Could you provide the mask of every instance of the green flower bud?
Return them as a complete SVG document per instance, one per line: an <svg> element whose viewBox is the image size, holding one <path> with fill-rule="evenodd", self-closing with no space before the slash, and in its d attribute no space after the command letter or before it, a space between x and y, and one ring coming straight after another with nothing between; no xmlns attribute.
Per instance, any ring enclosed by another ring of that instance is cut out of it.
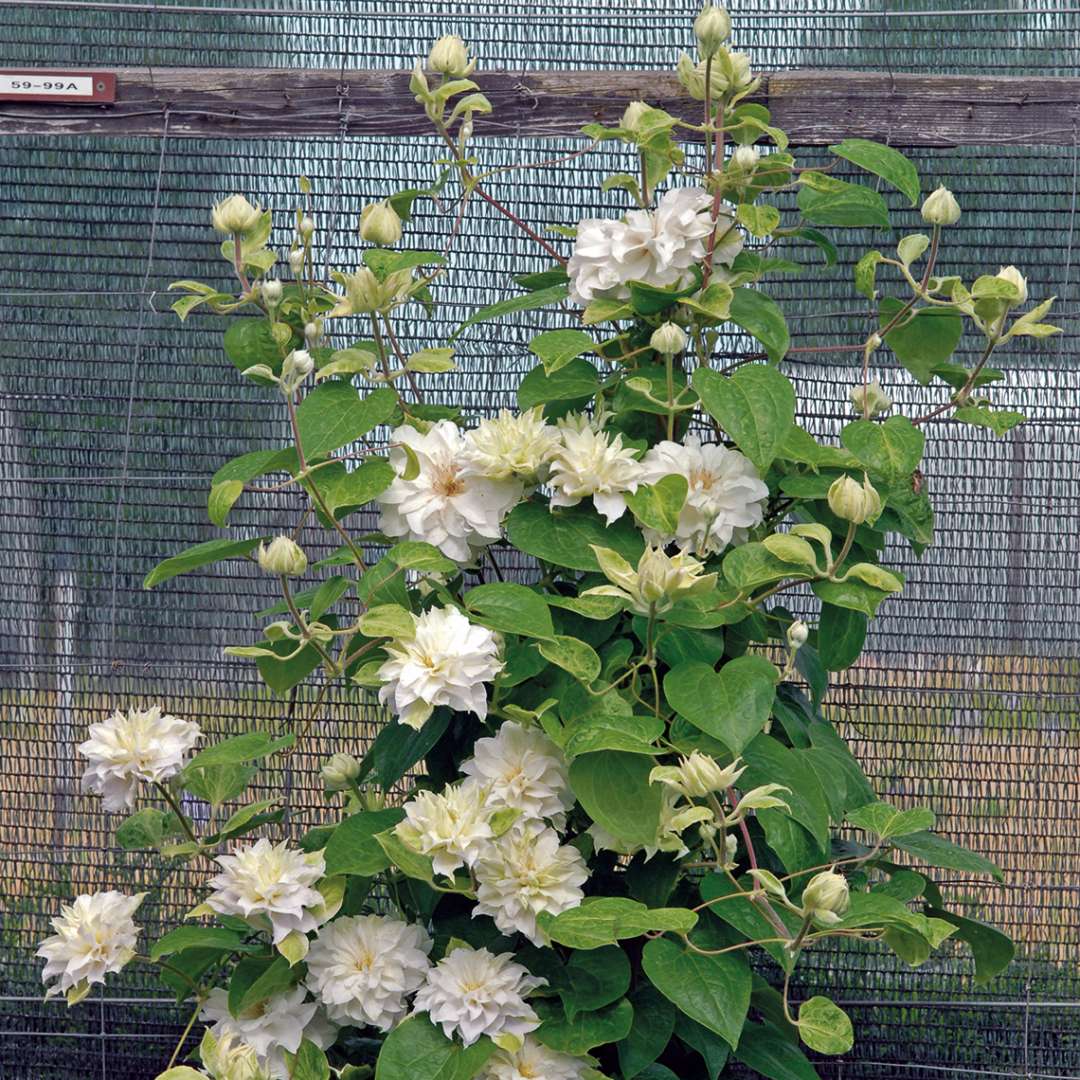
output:
<svg viewBox="0 0 1080 1080"><path fill-rule="evenodd" d="M317 346L322 339L324 331L323 321L320 319L315 319L305 324L304 329L305 342L309 348Z"/></svg>
<svg viewBox="0 0 1080 1080"><path fill-rule="evenodd" d="M695 20L693 28L698 41L702 59L714 56L731 33L731 19L726 9L720 5L706 4Z"/></svg>
<svg viewBox="0 0 1080 1080"><path fill-rule="evenodd" d="M850 902L849 888L845 878L835 871L824 871L811 878L804 890L802 898L802 909L804 916L815 919L825 924L836 924L847 910Z"/></svg>
<svg viewBox="0 0 1080 1080"><path fill-rule="evenodd" d="M393 246L402 239L402 221L388 201L366 205L361 213L360 235L363 240L381 246Z"/></svg>
<svg viewBox="0 0 1080 1080"><path fill-rule="evenodd" d="M261 287L262 295L267 304L272 307L276 305L281 301L283 290L282 282L274 279L263 281Z"/></svg>
<svg viewBox="0 0 1080 1080"><path fill-rule="evenodd" d="M809 627L806 622L797 619L791 623L786 632L786 638L788 646L793 650L797 650L807 643L809 635Z"/></svg>
<svg viewBox="0 0 1080 1080"><path fill-rule="evenodd" d="M356 780L360 773L361 763L352 755L344 752L340 752L335 754L322 765L321 774L326 787L330 791L339 791L349 789L351 782Z"/></svg>
<svg viewBox="0 0 1080 1080"><path fill-rule="evenodd" d="M237 194L228 197L215 205L212 210L212 226L218 232L235 235L243 234L255 226L259 221L263 212L261 208L253 205L244 197Z"/></svg>
<svg viewBox="0 0 1080 1080"><path fill-rule="evenodd" d="M311 374L314 369L314 361L309 352L305 350L292 350L283 362L280 379L283 391L288 394L292 394Z"/></svg>
<svg viewBox="0 0 1080 1080"><path fill-rule="evenodd" d="M467 49L462 39L456 35L444 35L434 43L428 57L428 67L432 70L454 78L461 78L470 74L476 65L476 60L470 60Z"/></svg>
<svg viewBox="0 0 1080 1080"><path fill-rule="evenodd" d="M732 164L737 170L745 172L752 172L757 166L760 159L760 151L754 146L739 146L732 155Z"/></svg>
<svg viewBox="0 0 1080 1080"><path fill-rule="evenodd" d="M856 413L861 416L875 417L889 411L893 404L892 399L884 392L876 378L866 385L858 384L849 391L849 398Z"/></svg>
<svg viewBox="0 0 1080 1080"><path fill-rule="evenodd" d="M955 224L961 216L960 206L950 190L943 186L939 186L924 202L921 209L923 219L932 225L945 226Z"/></svg>
<svg viewBox="0 0 1080 1080"><path fill-rule="evenodd" d="M643 101L633 101L625 108L620 124L623 129L631 132L636 131L638 125L643 116L650 107Z"/></svg>
<svg viewBox="0 0 1080 1080"><path fill-rule="evenodd" d="M303 272L305 260L305 255L303 249L297 248L290 251L288 258L290 268L295 277L299 277Z"/></svg>
<svg viewBox="0 0 1080 1080"><path fill-rule="evenodd" d="M664 355L676 355L685 349L688 340L685 331L679 326L672 322L665 322L652 333L650 340L650 348Z"/></svg>
<svg viewBox="0 0 1080 1080"><path fill-rule="evenodd" d="M294 577L303 575L307 568L307 557L301 548L288 536L280 535L272 540L269 545L261 543L258 550L258 563L265 572L278 576Z"/></svg>
<svg viewBox="0 0 1080 1080"><path fill-rule="evenodd" d="M1006 281L1016 287L1019 295L1017 300L1011 302L1011 306L1023 305L1028 299L1027 278L1013 265L1000 268L996 277Z"/></svg>
<svg viewBox="0 0 1080 1080"><path fill-rule="evenodd" d="M881 497L865 475L861 485L851 477L845 474L839 478L830 486L827 497L830 510L840 518L856 525L875 521L882 511Z"/></svg>
<svg viewBox="0 0 1080 1080"><path fill-rule="evenodd" d="M301 220L298 226L298 231L305 242L310 241L315 229L315 222L311 217L305 215Z"/></svg>

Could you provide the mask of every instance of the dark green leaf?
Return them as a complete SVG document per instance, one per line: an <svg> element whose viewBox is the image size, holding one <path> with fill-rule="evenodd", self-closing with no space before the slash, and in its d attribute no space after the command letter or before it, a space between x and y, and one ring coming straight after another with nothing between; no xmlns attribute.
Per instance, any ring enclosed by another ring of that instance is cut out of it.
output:
<svg viewBox="0 0 1080 1080"><path fill-rule="evenodd" d="M920 463L925 445L925 435L905 417L895 415L882 423L866 420L857 420L845 426L841 433L841 442L868 469L882 476L890 483L909 478Z"/></svg>
<svg viewBox="0 0 1080 1080"><path fill-rule="evenodd" d="M627 997L634 1009L633 1022L630 1032L617 1046L618 1059L622 1076L627 1080L631 1080L656 1060L666 1047L674 1031L676 1014L674 1007L654 988L643 983Z"/></svg>
<svg viewBox="0 0 1080 1080"><path fill-rule="evenodd" d="M861 653L865 639L867 627L867 617L862 613L823 602L818 629L818 649L821 660L826 669L830 671L844 670L856 661Z"/></svg>
<svg viewBox="0 0 1080 1080"><path fill-rule="evenodd" d="M734 289L729 311L729 319L761 343L773 364L779 363L786 354L790 344L789 331L782 311L772 298L759 290L744 287Z"/></svg>
<svg viewBox="0 0 1080 1080"><path fill-rule="evenodd" d="M703 406L734 440L741 451L764 472L786 443L794 422L795 393L790 380L779 372L764 365L755 364L741 367L732 376L724 376L710 369L700 368L694 373L693 384L701 398Z"/></svg>
<svg viewBox="0 0 1080 1080"><path fill-rule="evenodd" d="M875 191L867 187L827 178L831 181L828 190L816 190L808 186L801 187L797 199L797 204L807 222L818 225L849 227L889 227L888 209L883 198Z"/></svg>
<svg viewBox="0 0 1080 1080"><path fill-rule="evenodd" d="M349 874L372 876L387 868L391 861L375 838L377 834L393 827L404 817L403 811L397 807L355 814L345 819L333 832L325 848L326 875Z"/></svg>
<svg viewBox="0 0 1080 1080"><path fill-rule="evenodd" d="M641 755L622 752L587 753L574 759L570 767L570 780L573 791L592 820L617 838L630 845L654 844L658 830L663 796L660 786L649 784L649 774L653 766L652 760Z"/></svg>
<svg viewBox="0 0 1080 1080"><path fill-rule="evenodd" d="M610 547L636 566L645 544L640 532L626 516L610 526L590 507L583 505L551 511L544 502L529 500L518 505L508 517L506 527L510 543L521 551L555 565L579 570L596 571L600 570L592 545Z"/></svg>
<svg viewBox="0 0 1080 1080"><path fill-rule="evenodd" d="M775 1027L771 1024L747 1023L733 1055L743 1064L769 1080L820 1080L819 1075L804 1054Z"/></svg>
<svg viewBox="0 0 1080 1080"><path fill-rule="evenodd" d="M510 314L541 308L559 302L567 297L569 290L568 284L557 284L515 297L509 298L484 307L473 314L454 331L448 340L453 341L466 329L478 323Z"/></svg>
<svg viewBox="0 0 1080 1080"><path fill-rule="evenodd" d="M573 359L549 376L542 365L538 365L525 376L517 391L518 404L521 410L527 410L537 405L553 403L570 404L587 401L599 391L599 375L594 365L583 359Z"/></svg>
<svg viewBox="0 0 1080 1080"><path fill-rule="evenodd" d="M432 1024L426 1015L415 1015L405 1019L386 1036L380 1049L375 1072L376 1080L471 1080L495 1050L494 1044L486 1037L466 1048L446 1037L440 1028Z"/></svg>
<svg viewBox="0 0 1080 1080"><path fill-rule="evenodd" d="M578 1013L573 1020L567 1019L560 1010L538 1009L544 1017L544 1022L534 1035L541 1043L555 1050L576 1056L582 1055L597 1046L619 1041L628 1035L633 1021L633 1008L629 1001L624 999L599 1011Z"/></svg>
<svg viewBox="0 0 1080 1080"><path fill-rule="evenodd" d="M926 832L912 834L893 841L895 846L915 856L917 860L932 866L989 876L998 881L1004 881L1004 876L999 868L988 859L968 849L955 844L938 835Z"/></svg>
<svg viewBox="0 0 1080 1080"><path fill-rule="evenodd" d="M952 355L963 333L963 319L953 308L925 308L909 321L907 316L895 327L886 334L884 339L904 367L924 386L931 381L935 369ZM882 328L889 323L905 305L893 298L883 298L879 305L879 324Z"/></svg>
<svg viewBox="0 0 1080 1080"><path fill-rule="evenodd" d="M157 960L191 948L213 949L218 952L254 952L262 947L256 944L245 943L243 935L235 931L221 927L190 925L179 927L166 934L155 943L149 953L151 960Z"/></svg>
<svg viewBox="0 0 1080 1080"><path fill-rule="evenodd" d="M929 907L924 911L927 916L946 921L956 927L955 937L969 945L975 964L975 985L985 985L1009 966L1015 954L1015 945L1009 937L997 929L985 923L934 907Z"/></svg>
<svg viewBox="0 0 1080 1080"><path fill-rule="evenodd" d="M143 582L143 588L149 589L172 578L210 564L230 558L247 555L255 549L264 538L256 538L237 541L222 539L217 539L193 546L160 562L148 573Z"/></svg>
<svg viewBox="0 0 1080 1080"><path fill-rule="evenodd" d="M508 582L497 582L478 586L465 593L463 600L468 611L475 616L474 620L500 632L540 638L552 638L555 633L547 603L539 593L522 585Z"/></svg>
<svg viewBox="0 0 1080 1080"><path fill-rule="evenodd" d="M284 956L276 955L272 957L246 957L239 962L233 972L228 988L228 1008L233 1017L238 1017L245 1011L292 986L299 973L295 968L291 968Z"/></svg>
<svg viewBox="0 0 1080 1080"><path fill-rule="evenodd" d="M919 201L921 190L919 175L911 161L898 151L886 145L859 138L849 138L829 148L833 153L882 178L903 193L913 206Z"/></svg>
<svg viewBox="0 0 1080 1080"><path fill-rule="evenodd" d="M316 458L354 442L379 425L388 422L397 407L397 396L389 387L379 387L363 398L350 383L335 381L321 384L308 393L297 409L297 423L300 436L300 444L307 459Z"/></svg>

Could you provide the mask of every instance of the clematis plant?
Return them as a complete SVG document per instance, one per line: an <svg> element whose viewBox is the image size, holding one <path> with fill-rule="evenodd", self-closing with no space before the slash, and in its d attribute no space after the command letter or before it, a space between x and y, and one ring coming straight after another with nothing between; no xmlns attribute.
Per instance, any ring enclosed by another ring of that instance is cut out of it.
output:
<svg viewBox="0 0 1080 1080"><path fill-rule="evenodd" d="M1002 433L1023 419L988 400L992 354L1015 337L1056 334L1015 267L968 282L939 270L960 205L940 187L917 209L890 211L875 187L796 160L761 104L748 57L727 50L730 19L710 4L695 23L700 55L679 59L677 76L702 109L695 121L634 101L616 127L587 126L592 143L619 142L635 164L603 185L625 209L582 222L565 244L490 196L471 141L474 117L493 111L464 43L445 37L413 74L410 89L450 154L436 188L387 193L362 218L363 265L319 275L305 180L292 232L275 231L271 214L236 194L212 211L236 287L178 281L180 318L202 309L235 314L223 341L228 360L282 405L293 440L224 462L211 483L209 518L224 531L234 506L254 494L291 489L303 497L294 531L281 536L225 535L168 557L146 577L147 588L226 559L249 559L281 588L281 606L258 640L229 647L279 694L311 680L296 729L251 731L198 749L199 727L153 709L118 715L89 733L87 783L114 810L151 800L118 827L119 843L191 862L206 878L188 919L144 955L208 1029L197 1053L183 1037L160 1079L271 1077L401 1080L715 1078L730 1059L765 1075L815 1075L806 1053L844 1054L854 1043L851 1020L827 995L806 991L799 962L820 948L891 952L912 967L960 942L974 953L980 982L1002 970L1012 951L1001 933L951 909L934 868L999 877L992 863L936 834L930 810L880 802L826 710L829 676L854 664L879 607L902 603L903 576L881 562L890 537L921 553L933 540L933 503L917 476L929 420L940 415ZM879 315L855 354L854 415L835 444L821 442L796 422L796 393L784 370L793 346L769 280L813 271L797 257L814 244L835 259L826 229L894 225L902 234L894 254L873 249L856 263L854 284ZM456 179L453 239L475 198L483 198L532 238L553 265L516 279L522 291L472 315L451 338L405 353L400 318L421 319L454 257L407 246L412 204L438 192L442 208ZM280 804L245 797L258 762L296 747L320 720L332 685L384 706L384 724L371 746L346 740L325 764L326 821L301 836L284 829ZM544 308L561 324L531 339L537 362L519 384L517 410L476 419L431 394L453 363L453 342L478 322ZM135 957L137 898L111 893L77 899L43 948L47 976L74 1001ZM830 149L917 208L924 188L914 166L895 149L852 138ZM944 390L940 405L912 417L880 390L875 364L888 353L920 383ZM325 529L337 551L313 564L299 544L307 523ZM721 343L745 332L761 349L725 367ZM951 357L964 331L983 343L972 368ZM357 510L377 508L378 532L358 532Z"/></svg>

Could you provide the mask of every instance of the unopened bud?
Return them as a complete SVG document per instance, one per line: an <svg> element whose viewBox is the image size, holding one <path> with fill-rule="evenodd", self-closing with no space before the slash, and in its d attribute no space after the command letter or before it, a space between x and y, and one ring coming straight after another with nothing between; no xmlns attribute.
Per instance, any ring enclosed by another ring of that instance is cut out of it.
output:
<svg viewBox="0 0 1080 1080"><path fill-rule="evenodd" d="M846 879L840 874L834 871L824 871L813 876L804 889L802 897L802 909L804 916L815 919L826 924L835 924L847 910L850 902L849 888Z"/></svg>
<svg viewBox="0 0 1080 1080"><path fill-rule="evenodd" d="M305 324L304 329L305 343L309 348L314 347L322 340L324 329L323 323L321 319L316 319Z"/></svg>
<svg viewBox="0 0 1080 1080"><path fill-rule="evenodd" d="M292 350L284 360L282 365L281 380L282 388L286 394L292 394L310 375L314 369L314 361L310 354L307 350Z"/></svg>
<svg viewBox="0 0 1080 1080"><path fill-rule="evenodd" d="M340 791L349 788L351 783L356 780L360 773L361 763L352 755L344 752L340 752L335 754L324 763L321 769L321 774L326 787L329 791Z"/></svg>
<svg viewBox="0 0 1080 1080"><path fill-rule="evenodd" d="M652 333L650 340L650 348L664 355L674 355L683 351L687 343L687 335L681 327L672 322L665 322Z"/></svg>
<svg viewBox="0 0 1080 1080"><path fill-rule="evenodd" d="M261 543L258 550L258 561L261 568L270 575L293 577L303 575L307 568L307 557L301 548L289 536L281 535L272 540L269 545Z"/></svg>
<svg viewBox="0 0 1080 1080"><path fill-rule="evenodd" d="M789 626L786 633L786 638L788 646L793 650L797 650L807 643L809 635L809 626L802 620L795 620Z"/></svg>
<svg viewBox="0 0 1080 1080"><path fill-rule="evenodd" d="M294 276L298 277L302 275L304 269L305 259L304 251L300 247L290 251L288 258L289 264Z"/></svg>
<svg viewBox="0 0 1080 1080"><path fill-rule="evenodd" d="M939 186L936 190L927 197L922 206L921 211L923 219L929 223L940 226L946 226L954 224L958 221L961 215L960 206L950 190L943 186Z"/></svg>
<svg viewBox="0 0 1080 1080"><path fill-rule="evenodd" d="M1025 303L1028 296L1027 279L1015 266L1009 265L1000 269L996 277L1013 285L1018 290L1018 299L1010 303L1014 305L1021 305Z"/></svg>
<svg viewBox="0 0 1080 1080"><path fill-rule="evenodd" d="M262 295L268 305L275 306L279 303L282 297L283 289L282 283L278 280L272 279L263 282L261 286Z"/></svg>
<svg viewBox="0 0 1080 1080"><path fill-rule="evenodd" d="M736 169L747 172L751 172L756 168L760 158L760 151L754 146L739 146L734 152L732 156L732 163Z"/></svg>
<svg viewBox="0 0 1080 1080"><path fill-rule="evenodd" d="M236 235L245 233L258 223L263 213L261 208L253 205L243 196L234 194L214 205L212 212L212 223L215 230L223 233Z"/></svg>
<svg viewBox="0 0 1080 1080"><path fill-rule="evenodd" d="M467 49L462 39L456 35L444 35L434 43L428 57L428 67L432 70L456 78L467 76L475 68L476 60L470 60Z"/></svg>
<svg viewBox="0 0 1080 1080"><path fill-rule="evenodd" d="M850 389L849 398L857 414L866 417L874 417L886 413L893 405L892 399L882 389L876 378L866 385L859 384Z"/></svg>
<svg viewBox="0 0 1080 1080"><path fill-rule="evenodd" d="M310 240L315 230L315 222L311 217L305 215L301 220L298 227L299 233L305 242Z"/></svg>
<svg viewBox="0 0 1080 1080"><path fill-rule="evenodd" d="M714 56L731 33L731 19L726 9L720 5L706 4L695 20L693 28L698 41L702 59Z"/></svg>
<svg viewBox="0 0 1080 1080"><path fill-rule="evenodd" d="M832 483L828 491L828 505L836 516L855 525L875 521L881 513L882 507L881 497L865 475L861 485L851 477L845 474Z"/></svg>
<svg viewBox="0 0 1080 1080"><path fill-rule="evenodd" d="M402 234L402 221L388 201L366 205L363 209L361 216L360 235L363 240L381 246L393 246L400 241Z"/></svg>
<svg viewBox="0 0 1080 1080"><path fill-rule="evenodd" d="M633 101L625 108L620 124L623 129L631 132L635 131L642 118L650 107L644 101Z"/></svg>

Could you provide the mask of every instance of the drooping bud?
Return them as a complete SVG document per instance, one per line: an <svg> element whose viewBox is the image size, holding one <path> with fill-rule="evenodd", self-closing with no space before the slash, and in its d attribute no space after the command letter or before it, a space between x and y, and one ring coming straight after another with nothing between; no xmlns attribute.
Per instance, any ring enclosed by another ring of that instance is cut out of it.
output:
<svg viewBox="0 0 1080 1080"><path fill-rule="evenodd" d="M805 621L797 619L790 624L786 633L786 638L788 646L793 650L797 650L807 643L809 635L809 626Z"/></svg>
<svg viewBox="0 0 1080 1080"><path fill-rule="evenodd" d="M923 219L932 225L945 226L955 224L961 216L961 208L950 190L942 185L927 197L922 206L921 211Z"/></svg>
<svg viewBox="0 0 1080 1080"><path fill-rule="evenodd" d="M868 385L858 384L849 391L849 398L857 415L867 417L876 417L889 411L894 403L881 387L879 381L875 378Z"/></svg>
<svg viewBox="0 0 1080 1080"><path fill-rule="evenodd" d="M1018 299L1010 302L1012 306L1022 305L1028 300L1027 278L1013 265L1000 268L996 277L1013 285L1018 291Z"/></svg>
<svg viewBox="0 0 1080 1080"><path fill-rule="evenodd" d="M685 349L688 340L685 331L675 323L669 321L664 323L653 332L650 339L650 348L664 355L676 355Z"/></svg>
<svg viewBox="0 0 1080 1080"><path fill-rule="evenodd" d="M283 391L288 394L292 394L310 375L314 369L314 361L310 354L307 350L292 350L283 361L280 379Z"/></svg>
<svg viewBox="0 0 1080 1080"><path fill-rule="evenodd" d="M401 219L390 204L386 201L367 205L363 208L361 216L360 235L363 240L381 246L392 246L398 243L402 236L402 224Z"/></svg>
<svg viewBox="0 0 1080 1080"><path fill-rule="evenodd" d="M864 473L862 485L846 474L833 482L829 489L827 498L829 507L837 517L856 525L875 521L881 513L882 503L879 495Z"/></svg>
<svg viewBox="0 0 1080 1080"><path fill-rule="evenodd" d="M734 152L732 156L732 163L734 167L740 171L751 172L756 168L760 158L760 151L754 146L739 146Z"/></svg>
<svg viewBox="0 0 1080 1080"><path fill-rule="evenodd" d="M214 205L212 212L212 223L215 230L222 233L237 235L245 233L257 224L263 213L261 208L253 205L243 196L234 194Z"/></svg>
<svg viewBox="0 0 1080 1080"><path fill-rule="evenodd" d="M829 925L837 923L848 908L850 901L849 889L846 879L840 874L834 871L823 871L813 876L804 889L802 899L802 909L804 916Z"/></svg>
<svg viewBox="0 0 1080 1080"><path fill-rule="evenodd" d="M454 35L444 35L434 43L428 57L428 68L454 78L461 78L470 74L475 67L476 61L469 58L468 51L461 37Z"/></svg>
<svg viewBox="0 0 1080 1080"><path fill-rule="evenodd" d="M326 787L329 791L339 791L346 790L359 775L361 766L360 762L350 753L340 752L335 754L322 765L321 774Z"/></svg>
<svg viewBox="0 0 1080 1080"><path fill-rule="evenodd" d="M272 307L276 305L281 301L283 290L282 284L279 280L273 279L262 282L261 289L263 297L268 305Z"/></svg>
<svg viewBox="0 0 1080 1080"><path fill-rule="evenodd" d="M707 3L696 18L693 27L695 35L699 43L700 53L703 59L714 56L731 33L732 26L729 14L723 6Z"/></svg>
<svg viewBox="0 0 1080 1080"><path fill-rule="evenodd" d="M307 568L307 557L301 548L289 536L279 535L272 540L269 545L261 543L258 550L258 561L261 568L270 575L293 577L303 575Z"/></svg>
<svg viewBox="0 0 1080 1080"><path fill-rule="evenodd" d="M625 108L620 124L623 129L632 132L636 130L640 121L650 107L643 101L633 101Z"/></svg>

